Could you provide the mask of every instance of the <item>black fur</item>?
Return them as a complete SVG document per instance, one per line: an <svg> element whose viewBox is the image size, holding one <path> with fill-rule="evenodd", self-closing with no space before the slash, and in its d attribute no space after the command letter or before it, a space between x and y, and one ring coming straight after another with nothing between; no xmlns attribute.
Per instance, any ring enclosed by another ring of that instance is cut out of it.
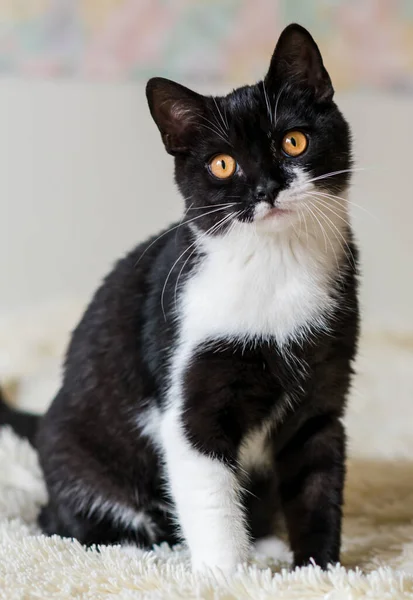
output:
<svg viewBox="0 0 413 600"><path fill-rule="evenodd" d="M0 387L0 426L6 424L12 427L15 432L22 437L27 438L33 445L36 436L39 420L38 416L28 413L15 411L7 405Z"/></svg>
<svg viewBox="0 0 413 600"><path fill-rule="evenodd" d="M195 223L204 233L226 215L240 211L239 220L250 221L258 189L277 188L270 201L277 207L278 192L290 186L292 160L315 177L340 170L335 176L319 181L318 188L340 194L348 184L351 157L348 125L332 100L333 90L316 45L307 31L295 25L284 30L273 56L266 81L236 90L224 98L206 98L165 79L150 80L147 90L149 105L168 152L175 157L175 179L186 201L187 212L182 224L142 244L116 265L95 295L73 336L68 350L61 389L41 423L36 443L51 499L39 518L45 532L75 537L85 544L108 543L130 540L144 546L165 540L173 543L179 538L173 519L173 501L162 483L164 475L159 449L138 427L139 416L151 405L164 410L170 357L176 343L177 325L175 297L199 260L199 251L184 253L195 239L188 221L199 216ZM312 558L323 567L339 559L342 497L345 467L345 436L340 419L343 414L358 334L356 251L349 231L348 242L354 258L345 257L331 285L331 295L338 298L338 308L329 318L329 331L315 330L282 350L273 339L240 346L232 340L217 340L199 350L185 376L184 430L191 443L204 453L221 459L236 471L236 459L242 437L266 419L287 392L293 404L268 435L267 442L275 462L272 474L252 473L246 503L252 538L270 534L277 510L284 513L296 565L306 564ZM216 181L205 166L216 153L231 153L242 166L242 174L227 181ZM293 159L282 154L281 141L285 132L297 128L307 133L310 145L301 157ZM149 514L153 523L153 531L134 529L115 517L111 505ZM234 207L209 214L208 208L225 202L234 197ZM275 126L270 120L265 93L278 114ZM103 500L106 508L97 509L96 498ZM222 133L224 123L228 123L228 137Z"/></svg>

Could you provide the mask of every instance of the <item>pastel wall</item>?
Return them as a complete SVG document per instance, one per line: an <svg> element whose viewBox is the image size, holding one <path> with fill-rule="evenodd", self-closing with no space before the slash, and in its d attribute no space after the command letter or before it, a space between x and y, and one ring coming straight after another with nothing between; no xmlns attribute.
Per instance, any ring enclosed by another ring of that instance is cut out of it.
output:
<svg viewBox="0 0 413 600"><path fill-rule="evenodd" d="M333 73L336 86L340 88L379 87L389 89L413 89L413 0L59 0L1 0L0 5L0 71L40 77L70 77L105 80L122 79L144 79L154 73L185 80L201 81L248 82L262 76L277 35L285 24L296 21L310 28L325 54L328 67Z"/></svg>

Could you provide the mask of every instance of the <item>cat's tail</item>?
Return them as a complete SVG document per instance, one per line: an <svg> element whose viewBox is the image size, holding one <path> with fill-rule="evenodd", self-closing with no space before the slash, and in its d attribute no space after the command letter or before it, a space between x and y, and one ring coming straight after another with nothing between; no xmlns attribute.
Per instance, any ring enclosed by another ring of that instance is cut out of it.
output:
<svg viewBox="0 0 413 600"><path fill-rule="evenodd" d="M0 427L4 425L9 425L14 430L16 434L27 439L35 447L35 440L40 417L34 414L18 411L13 409L7 405L0 388Z"/></svg>

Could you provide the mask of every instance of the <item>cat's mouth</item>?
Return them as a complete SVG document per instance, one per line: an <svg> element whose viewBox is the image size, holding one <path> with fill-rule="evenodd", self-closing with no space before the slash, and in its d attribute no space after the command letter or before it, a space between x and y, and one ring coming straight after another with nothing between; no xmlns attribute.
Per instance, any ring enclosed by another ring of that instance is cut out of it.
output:
<svg viewBox="0 0 413 600"><path fill-rule="evenodd" d="M289 209L278 206L271 206L267 205L263 206L257 206L255 212L254 216L254 220L258 220L259 221L275 219L284 216L290 215L293 211Z"/></svg>
<svg viewBox="0 0 413 600"><path fill-rule="evenodd" d="M273 207L268 210L267 214L263 217L265 220L273 218L279 216L290 214L292 213L292 211L288 209L277 207Z"/></svg>

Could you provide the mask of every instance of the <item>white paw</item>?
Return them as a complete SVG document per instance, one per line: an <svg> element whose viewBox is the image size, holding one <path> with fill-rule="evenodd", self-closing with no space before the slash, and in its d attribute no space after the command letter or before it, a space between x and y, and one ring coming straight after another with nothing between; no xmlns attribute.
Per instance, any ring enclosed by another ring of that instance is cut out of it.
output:
<svg viewBox="0 0 413 600"><path fill-rule="evenodd" d="M280 539L275 536L268 536L257 541L254 546L255 553L260 559L267 558L271 559L275 562L290 562L292 558L291 552L285 543Z"/></svg>

